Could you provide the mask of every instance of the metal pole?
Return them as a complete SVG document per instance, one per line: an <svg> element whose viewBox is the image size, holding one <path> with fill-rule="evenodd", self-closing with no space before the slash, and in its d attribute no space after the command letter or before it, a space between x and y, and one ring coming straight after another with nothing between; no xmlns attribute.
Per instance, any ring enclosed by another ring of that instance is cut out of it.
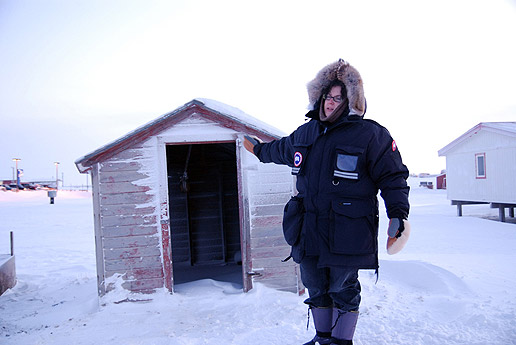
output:
<svg viewBox="0 0 516 345"><path fill-rule="evenodd" d="M10 242L11 252L11 256L14 256L14 246L13 231L11 231L10 234Z"/></svg>
<svg viewBox="0 0 516 345"><path fill-rule="evenodd" d="M18 192L19 190L19 177L18 162L22 159L17 158L13 158L13 161L15 161L16 169L16 186Z"/></svg>
<svg viewBox="0 0 516 345"><path fill-rule="evenodd" d="M56 190L58 190L58 167L60 163L58 162L54 162L56 169Z"/></svg>

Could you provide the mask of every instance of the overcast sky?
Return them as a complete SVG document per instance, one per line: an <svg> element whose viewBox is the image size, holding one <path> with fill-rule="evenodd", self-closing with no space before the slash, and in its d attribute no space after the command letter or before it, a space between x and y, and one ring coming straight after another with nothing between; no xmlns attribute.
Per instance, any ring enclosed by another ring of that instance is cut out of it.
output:
<svg viewBox="0 0 516 345"><path fill-rule="evenodd" d="M478 123L492 121L516 121L516 0L360 1L229 1L31 0L0 0L0 112L2 127L0 138L0 179L12 179L14 158L22 158L19 167L25 171L24 180L55 178L55 161L59 161L65 184L86 184L86 176L78 174L74 160L197 97L213 99L231 105L288 133L303 123L308 101L306 85L322 67L340 58L349 61L362 75L368 106L366 117L374 119L390 130L410 171L436 173L445 168L445 159L438 157L437 151Z"/></svg>

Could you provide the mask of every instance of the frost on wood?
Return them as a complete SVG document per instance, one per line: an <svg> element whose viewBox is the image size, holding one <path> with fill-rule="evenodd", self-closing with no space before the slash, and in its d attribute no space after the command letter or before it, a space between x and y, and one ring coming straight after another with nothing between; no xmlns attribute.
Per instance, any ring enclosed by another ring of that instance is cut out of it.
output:
<svg viewBox="0 0 516 345"><path fill-rule="evenodd" d="M257 135L268 140L282 135L280 131L234 108L215 101L202 99L190 102L178 109L144 125L112 143L106 145L76 162L80 172L88 168L88 164L93 164L96 169L94 192L96 203L96 237L98 252L97 262L100 276L108 278L118 273L125 282L122 286L130 290L147 291L165 286L172 289L172 257L170 241L170 213L168 199L167 145L211 144L216 143L234 143L239 183L238 188L239 207L243 220L240 224L243 233L240 245L250 251L245 256L246 267L258 270L260 264L265 271L259 280L279 287L282 274L298 276L292 269L282 270L291 264L282 264L277 253L284 253L289 249L282 237L281 222L283 207L293 192L290 168L271 164L261 164L257 158L242 147L243 134ZM292 290L296 289L290 277L284 279L283 287ZM261 257L254 257L253 250L257 250ZM272 259L268 261L262 256L270 254Z"/></svg>
<svg viewBox="0 0 516 345"><path fill-rule="evenodd" d="M155 154L156 146L154 141L150 140L137 147L131 148L121 152L101 164L99 184L100 220L103 236L103 248L104 272L105 276L111 276L117 274L119 278L125 281L121 286L131 291L150 291L163 286L163 278L161 240L161 234L159 230L159 211L156 205L158 185L155 173L157 164Z"/></svg>

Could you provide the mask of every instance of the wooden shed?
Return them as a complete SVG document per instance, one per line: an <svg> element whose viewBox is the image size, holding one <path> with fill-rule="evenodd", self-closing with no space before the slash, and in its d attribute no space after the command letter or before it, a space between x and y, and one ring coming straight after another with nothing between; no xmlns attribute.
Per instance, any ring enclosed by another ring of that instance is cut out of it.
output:
<svg viewBox="0 0 516 345"><path fill-rule="evenodd" d="M0 254L0 296L7 290L15 286L16 284L15 255Z"/></svg>
<svg viewBox="0 0 516 345"><path fill-rule="evenodd" d="M106 281L110 276L121 275L124 281L122 286L129 291L148 293L164 287L173 292L175 284L204 278L234 280L247 292L256 282L285 291L300 292L303 288L300 282L298 266L291 261L285 262L280 261L289 255L290 248L283 239L281 224L284 206L294 191L294 181L289 167L261 163L243 147L243 136L247 134L256 136L266 142L283 136L280 131L230 106L212 100L195 99L114 141L75 161L80 173L90 172L92 178L95 236L99 295L103 294L110 289Z"/></svg>
<svg viewBox="0 0 516 345"><path fill-rule="evenodd" d="M512 217L514 217L514 208L516 204L516 122L481 122L437 152L440 156L446 156L446 182L448 198L458 207L458 216L462 215L462 205L481 203L491 204L491 206L500 210L500 220L505 221L505 209L508 208Z"/></svg>

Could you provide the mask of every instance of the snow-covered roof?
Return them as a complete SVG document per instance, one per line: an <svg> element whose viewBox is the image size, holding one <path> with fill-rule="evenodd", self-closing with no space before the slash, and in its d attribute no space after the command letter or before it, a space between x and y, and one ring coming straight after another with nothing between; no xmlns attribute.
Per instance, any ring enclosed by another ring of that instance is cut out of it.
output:
<svg viewBox="0 0 516 345"><path fill-rule="evenodd" d="M236 121L244 124L249 125L261 131L265 131L275 136L282 137L287 134L278 129L248 114L237 108L228 105L218 101L204 98L197 98L193 101L198 101L203 103L207 107Z"/></svg>
<svg viewBox="0 0 516 345"><path fill-rule="evenodd" d="M516 122L481 122L438 151L438 156L444 156L451 150L466 140L470 138L482 130L486 131L500 134L508 136L516 137Z"/></svg>
<svg viewBox="0 0 516 345"><path fill-rule="evenodd" d="M171 112L161 116L141 126L121 137L77 159L75 163L80 172L85 172L91 164L93 162L101 157L107 152L125 147L123 143L132 142L136 140L142 140L153 134L155 130L162 130L164 123L174 124L173 119L188 110L195 107L203 109L223 117L250 130L253 130L266 135L272 138L279 138L285 135L282 131L270 125L255 118L239 109L214 100L202 98L196 98Z"/></svg>

